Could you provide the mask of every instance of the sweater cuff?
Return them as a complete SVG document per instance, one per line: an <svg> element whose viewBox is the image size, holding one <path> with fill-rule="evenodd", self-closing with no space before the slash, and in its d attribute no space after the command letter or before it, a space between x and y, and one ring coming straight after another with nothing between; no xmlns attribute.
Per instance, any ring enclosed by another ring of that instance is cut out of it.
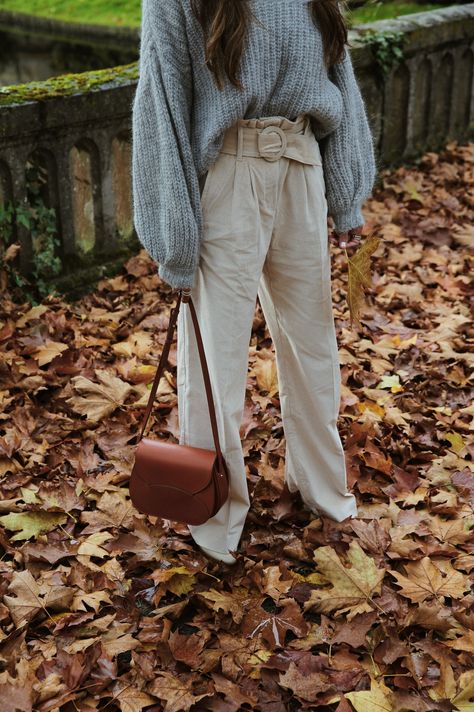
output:
<svg viewBox="0 0 474 712"><path fill-rule="evenodd" d="M174 288L180 288L193 287L195 283L196 271L192 268L182 268L168 267L160 263L158 267L158 273L160 278Z"/></svg>
<svg viewBox="0 0 474 712"><path fill-rule="evenodd" d="M345 210L332 214L336 232L340 233L345 232L354 227L363 226L365 221L361 209L361 205L357 205Z"/></svg>

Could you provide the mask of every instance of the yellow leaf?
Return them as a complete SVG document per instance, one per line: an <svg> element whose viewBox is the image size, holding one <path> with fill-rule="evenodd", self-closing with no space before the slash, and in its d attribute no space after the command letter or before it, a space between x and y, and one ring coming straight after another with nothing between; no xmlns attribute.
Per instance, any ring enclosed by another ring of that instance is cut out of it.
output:
<svg viewBox="0 0 474 712"><path fill-rule="evenodd" d="M37 497L36 492L29 488L25 487L21 487L20 490L23 501L27 504L36 504L42 501Z"/></svg>
<svg viewBox="0 0 474 712"><path fill-rule="evenodd" d="M85 541L81 543L78 549L78 555L87 556L92 556L100 558L107 557L110 555L108 551L101 547L101 545L111 538L112 534L108 532L96 532L89 536Z"/></svg>
<svg viewBox="0 0 474 712"><path fill-rule="evenodd" d="M267 391L270 397L274 396L278 391L278 381L276 363L274 358L258 358L253 368L256 377L257 385L260 391Z"/></svg>
<svg viewBox="0 0 474 712"><path fill-rule="evenodd" d="M177 595L188 594L192 589L196 582L196 578L195 573L184 566L176 566L166 569L155 571L151 577L156 584L165 583L167 589Z"/></svg>
<svg viewBox="0 0 474 712"><path fill-rule="evenodd" d="M380 683L372 679L370 691L362 691L346 693L345 696L351 703L357 712L393 712L393 694L390 689L386 687L382 680Z"/></svg>
<svg viewBox="0 0 474 712"><path fill-rule="evenodd" d="M247 663L252 666L252 670L248 676L253 679L260 679L261 675L261 670L260 670L262 663L268 662L268 660L274 653L270 650L260 649L248 657Z"/></svg>
<svg viewBox="0 0 474 712"><path fill-rule="evenodd" d="M359 317L361 305L363 301L364 289L371 285L370 264L370 258L377 248L380 241L373 233L365 237L360 246L351 257L347 256L348 262L348 289L347 298L350 314L350 325L352 326L353 321L359 322Z"/></svg>
<svg viewBox="0 0 474 712"><path fill-rule="evenodd" d="M377 404L370 401L362 401L357 404L358 409L362 413L368 411L372 412L379 416L383 419L385 412L384 408Z"/></svg>
<svg viewBox="0 0 474 712"><path fill-rule="evenodd" d="M390 388L391 392L396 393L404 390L400 382L399 375L395 375L389 376L387 375L382 378L377 387L380 388Z"/></svg>
<svg viewBox="0 0 474 712"><path fill-rule="evenodd" d="M314 553L314 557L321 572L333 586L329 589L311 591L310 599L304 603L304 609L315 607L320 611L325 613L333 611L340 613L348 611L347 619L351 620L357 613L373 611L374 606L371 602L372 596L381 592L381 586L386 569L378 569L373 559L366 554L354 539L350 544L347 556L351 564L350 568L345 566L333 548L328 546L318 548Z"/></svg>
<svg viewBox="0 0 474 712"><path fill-rule="evenodd" d="M423 205L424 204L424 200L423 196L419 192L419 186L412 178L407 176L401 184L401 186L404 190L410 200L415 200L419 202Z"/></svg>
<svg viewBox="0 0 474 712"><path fill-rule="evenodd" d="M450 432L443 435L443 439L447 440L451 443L451 447L454 452L458 454L465 448L465 444L462 437L459 433L454 432Z"/></svg>
<svg viewBox="0 0 474 712"><path fill-rule="evenodd" d="M460 712L474 712L474 702L469 701L474 698L474 670L469 670L462 673L461 674L458 681L458 687L460 691L456 696L451 699L451 701Z"/></svg>
<svg viewBox="0 0 474 712"><path fill-rule="evenodd" d="M11 541L19 541L28 539L32 537L36 538L40 534L51 531L59 524L64 524L67 520L67 515L59 512L37 511L27 511L29 512L11 513L0 517L0 525L11 531L17 531L18 533L11 537Z"/></svg>

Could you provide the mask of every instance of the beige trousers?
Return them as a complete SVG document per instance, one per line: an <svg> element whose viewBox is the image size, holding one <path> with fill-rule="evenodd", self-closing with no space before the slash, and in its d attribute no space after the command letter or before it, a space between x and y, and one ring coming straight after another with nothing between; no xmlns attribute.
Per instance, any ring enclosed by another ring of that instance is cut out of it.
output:
<svg viewBox="0 0 474 712"><path fill-rule="evenodd" d="M337 426L340 397L340 371L331 296L330 262L324 177L319 146L304 113L293 120L281 117L240 120L226 132L222 150L206 175L201 197L204 224L197 278L191 293L198 317L209 368L221 447L230 471L230 497L213 517L202 525L187 525L194 540L201 545L224 552L237 550L250 504L239 429L243 413L248 369L248 353L257 295L274 345L286 451L285 479L291 492L299 491L304 502L315 514L322 513L337 521L357 515L356 498L347 489L344 453ZM180 443L214 449L204 384L189 308L184 303L179 312L177 330L177 379ZM276 132L269 130L257 136L268 125L280 127Z"/></svg>

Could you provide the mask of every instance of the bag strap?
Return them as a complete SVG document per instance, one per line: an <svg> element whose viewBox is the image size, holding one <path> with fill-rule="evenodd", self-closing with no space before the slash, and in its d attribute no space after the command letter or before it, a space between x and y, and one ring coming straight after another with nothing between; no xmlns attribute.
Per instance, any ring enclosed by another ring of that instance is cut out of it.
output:
<svg viewBox="0 0 474 712"><path fill-rule="evenodd" d="M216 416L209 374L200 330L194 305L189 291L180 289L178 295L176 305L171 310L166 338L149 397L142 423L141 430L137 443L142 439L152 408L153 403L165 364L167 360L175 329L181 301L188 303L190 309L195 332L207 398L213 436L216 453L221 464L223 459L219 440Z"/></svg>

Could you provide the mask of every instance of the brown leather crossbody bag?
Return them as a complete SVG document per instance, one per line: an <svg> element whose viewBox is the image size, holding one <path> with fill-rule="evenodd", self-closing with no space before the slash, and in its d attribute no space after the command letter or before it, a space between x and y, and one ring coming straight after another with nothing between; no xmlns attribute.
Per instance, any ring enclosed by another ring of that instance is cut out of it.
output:
<svg viewBox="0 0 474 712"><path fill-rule="evenodd" d="M220 447L214 404L202 339L195 309L189 290L180 289L175 307L171 311L167 335L146 408L138 441L129 486L132 503L140 512L193 525L204 523L217 512L227 499L229 488L229 472ZM173 336L181 301L188 303L195 331L208 404L215 450L143 437L158 386L168 355Z"/></svg>

